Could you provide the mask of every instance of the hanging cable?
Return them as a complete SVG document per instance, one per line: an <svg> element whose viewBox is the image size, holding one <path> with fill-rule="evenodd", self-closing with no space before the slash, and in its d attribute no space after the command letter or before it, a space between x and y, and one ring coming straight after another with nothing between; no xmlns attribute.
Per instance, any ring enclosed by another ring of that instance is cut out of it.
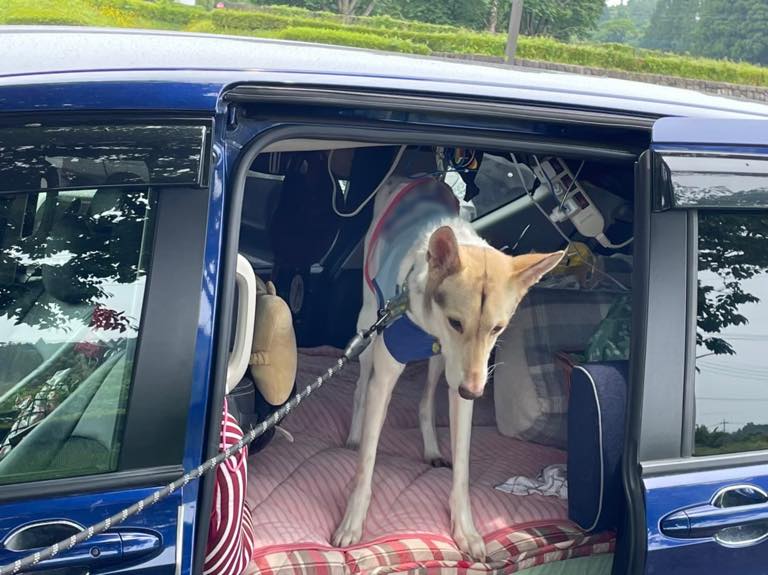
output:
<svg viewBox="0 0 768 575"><path fill-rule="evenodd" d="M523 186L529 198L546 219L556 230L566 242L570 246L571 240L560 228L556 223L551 220L549 215L535 198L531 190L525 185L525 181L517 159L514 153L510 153L510 156ZM544 173L539 163L538 159L534 154L534 158L541 172ZM549 183L550 191L552 191L551 183Z"/></svg>
<svg viewBox="0 0 768 575"><path fill-rule="evenodd" d="M336 215L343 218L350 218L358 215L376 195L381 187L391 177L398 165L407 147L406 145L401 145L388 171L373 191L357 208L350 212L343 213L338 210L337 203L337 189L336 180L333 174L331 165L333 155L336 150L330 150L328 155L327 168L328 174L332 184L332 208Z"/></svg>

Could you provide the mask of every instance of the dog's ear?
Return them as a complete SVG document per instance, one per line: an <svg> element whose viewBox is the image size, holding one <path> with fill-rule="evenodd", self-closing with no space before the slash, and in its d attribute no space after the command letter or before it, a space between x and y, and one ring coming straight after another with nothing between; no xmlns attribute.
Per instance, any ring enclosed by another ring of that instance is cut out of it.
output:
<svg viewBox="0 0 768 575"><path fill-rule="evenodd" d="M535 284L548 272L557 266L564 256L566 251L558 251L558 252L543 254L529 254L512 257L512 265L513 275L523 285L524 289L528 289Z"/></svg>
<svg viewBox="0 0 768 575"><path fill-rule="evenodd" d="M442 226L433 232L430 238L428 247L427 258L430 274L442 278L457 273L461 270L461 264L458 245L456 237L452 229L447 226Z"/></svg>

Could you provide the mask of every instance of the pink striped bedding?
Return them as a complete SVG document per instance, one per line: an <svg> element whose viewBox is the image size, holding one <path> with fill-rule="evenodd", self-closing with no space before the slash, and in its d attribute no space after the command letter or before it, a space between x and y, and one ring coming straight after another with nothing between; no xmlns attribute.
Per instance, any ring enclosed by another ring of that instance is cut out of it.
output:
<svg viewBox="0 0 768 575"><path fill-rule="evenodd" d="M356 452L344 448L358 366L352 365L286 419L283 426L293 437L293 442L279 434L265 450L251 457L246 501L253 514L255 551L248 572L269 574L344 573L388 573L412 569L415 564L430 572L511 573L524 567L569 557L611 551L613 534L586 535L567 519L567 502L554 497L508 495L493 488L512 475L536 476L545 465L566 461L564 451L500 436L495 427L492 395L476 402L470 468L472 509L478 529L486 540L489 556L487 563L475 564L463 557L451 539L448 500L451 482L451 469L433 468L421 461L421 437L418 425L418 405L426 373L425 364L409 365L394 392L380 443L373 483L373 495L362 543L343 552L332 547L329 540L343 513L356 461ZM301 351L298 380L305 383L324 370L339 352L328 348ZM444 457L449 455L447 399L443 383L437 394L437 425Z"/></svg>

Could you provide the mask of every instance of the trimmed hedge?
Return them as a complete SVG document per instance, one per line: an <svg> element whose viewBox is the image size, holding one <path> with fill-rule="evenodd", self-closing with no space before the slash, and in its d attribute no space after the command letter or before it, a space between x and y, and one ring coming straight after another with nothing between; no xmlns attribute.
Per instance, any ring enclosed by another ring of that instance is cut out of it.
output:
<svg viewBox="0 0 768 575"><path fill-rule="evenodd" d="M327 44L331 44L407 53L420 54L429 54L429 48L410 41L396 38L391 38L345 30L329 30L307 27L289 27L277 33L275 37L283 39Z"/></svg>
<svg viewBox="0 0 768 575"><path fill-rule="evenodd" d="M203 18L207 15L207 11L200 7L185 6L174 3L170 0L155 2L144 0L91 0L92 3L102 8L110 8L131 14L135 17L144 19L158 23L173 25L177 27L185 26L197 19Z"/></svg>
<svg viewBox="0 0 768 575"><path fill-rule="evenodd" d="M85 0L72 0L66 3L55 0L42 0L32 3L27 0L0 0L0 24L29 24L62 25L105 26L111 25L111 21L107 18L103 17L98 9Z"/></svg>

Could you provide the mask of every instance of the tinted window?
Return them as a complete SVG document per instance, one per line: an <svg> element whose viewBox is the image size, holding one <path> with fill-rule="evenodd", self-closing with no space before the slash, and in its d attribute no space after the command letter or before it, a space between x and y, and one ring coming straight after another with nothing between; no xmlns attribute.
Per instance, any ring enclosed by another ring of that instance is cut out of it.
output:
<svg viewBox="0 0 768 575"><path fill-rule="evenodd" d="M125 125L53 126L29 124L24 126L4 129L0 137L0 191L23 191L27 190L80 188L113 185L117 183L130 184L202 184L205 174L203 153L208 127L196 125Z"/></svg>
<svg viewBox="0 0 768 575"><path fill-rule="evenodd" d="M699 212L699 232L696 385L696 414L695 455L704 455L768 449L768 213L731 214L714 212Z"/></svg>

